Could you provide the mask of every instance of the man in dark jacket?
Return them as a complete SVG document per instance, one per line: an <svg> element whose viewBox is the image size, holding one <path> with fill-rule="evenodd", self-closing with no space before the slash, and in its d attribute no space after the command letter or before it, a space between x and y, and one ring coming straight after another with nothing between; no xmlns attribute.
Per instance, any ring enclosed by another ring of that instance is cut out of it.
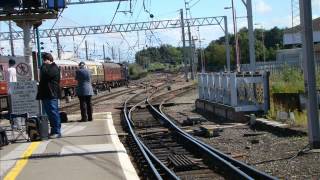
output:
<svg viewBox="0 0 320 180"><path fill-rule="evenodd" d="M76 72L76 77L74 78L78 81L78 85L76 89L76 92L80 102L81 117L81 121L91 121L93 120L92 115L92 108L91 97L94 93L93 92L93 88L91 84L91 75L89 71L85 68L85 64L84 62L80 62L79 64L79 68Z"/></svg>
<svg viewBox="0 0 320 180"><path fill-rule="evenodd" d="M42 101L43 107L47 115L50 122L51 131L50 132L50 138L60 138L61 136L61 122L59 113L58 100L61 97L59 84L60 82L60 71L58 66L53 62L53 58L51 54L49 53L43 53L41 54L42 56L43 64L41 67L40 74L39 91L38 89L37 99L43 100Z"/></svg>

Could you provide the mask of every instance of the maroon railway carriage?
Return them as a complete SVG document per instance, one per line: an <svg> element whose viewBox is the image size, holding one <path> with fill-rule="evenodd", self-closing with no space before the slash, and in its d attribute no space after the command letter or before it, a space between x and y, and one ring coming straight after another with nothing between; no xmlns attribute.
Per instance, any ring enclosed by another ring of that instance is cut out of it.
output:
<svg viewBox="0 0 320 180"><path fill-rule="evenodd" d="M125 65L114 63L100 63L92 61L84 61L86 64L86 68L88 68L92 75L92 81L94 89L99 90L104 90L123 85L127 84L127 77L128 71ZM12 58L16 60L17 77L18 81L21 80L31 80L32 75L30 66L24 62L24 57L20 57L0 56L0 110L8 110L8 102L7 97L8 85L6 81L7 72L9 59ZM78 67L79 60L54 60L60 69L60 79L61 77L60 85L62 97L75 95L75 87L77 86L77 82L75 79L75 73Z"/></svg>
<svg viewBox="0 0 320 180"><path fill-rule="evenodd" d="M60 69L60 86L62 94L62 97L67 96L74 95L75 93L75 88L77 84L77 82L75 79L76 70L78 69L78 63L74 61L68 60L56 60L55 62L58 66Z"/></svg>

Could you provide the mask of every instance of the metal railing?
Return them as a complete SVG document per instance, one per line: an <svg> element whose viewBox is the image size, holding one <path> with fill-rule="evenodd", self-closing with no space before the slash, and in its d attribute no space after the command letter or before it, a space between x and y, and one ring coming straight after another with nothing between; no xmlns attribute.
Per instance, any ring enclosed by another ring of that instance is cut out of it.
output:
<svg viewBox="0 0 320 180"><path fill-rule="evenodd" d="M265 72L261 73L252 73L201 73L198 75L199 99L206 100L214 103L218 103L227 106L231 106L237 112L260 111L268 112L269 106L269 74Z"/></svg>

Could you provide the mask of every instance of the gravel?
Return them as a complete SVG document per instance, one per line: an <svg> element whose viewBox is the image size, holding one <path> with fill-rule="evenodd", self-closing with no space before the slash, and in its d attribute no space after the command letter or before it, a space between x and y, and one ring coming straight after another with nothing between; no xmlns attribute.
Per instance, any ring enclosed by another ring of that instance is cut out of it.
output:
<svg viewBox="0 0 320 180"><path fill-rule="evenodd" d="M320 179L320 168L319 164L320 160L320 153L311 151L308 145L308 136L295 136L277 135L271 131L260 131L252 129L246 124L227 124L233 127L225 128L219 131L219 136L210 138L200 137L196 137L204 142L221 151L235 158L253 166L269 174L277 177L281 179ZM195 90L176 98L169 100L183 104L164 108L166 113L175 118L181 118L181 114L185 115L185 119L189 116L198 115L195 111L195 107L194 103L197 97L197 91ZM183 127L193 134L193 130L198 129L199 125L196 125L192 127ZM202 124L216 124L215 122L206 122ZM217 124L218 125L227 125L225 124ZM194 104L186 104L190 102Z"/></svg>

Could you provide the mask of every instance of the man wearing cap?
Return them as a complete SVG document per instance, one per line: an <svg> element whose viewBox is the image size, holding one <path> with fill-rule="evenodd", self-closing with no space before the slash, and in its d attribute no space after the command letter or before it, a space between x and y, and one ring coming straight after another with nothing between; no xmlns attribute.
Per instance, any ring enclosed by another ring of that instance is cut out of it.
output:
<svg viewBox="0 0 320 180"><path fill-rule="evenodd" d="M93 88L91 84L91 76L90 71L85 68L85 64L84 62L80 62L79 64L79 68L76 72L76 76L75 78L78 82L77 88L76 89L76 93L79 99L80 103L81 117L81 121L85 122L86 121L91 121L93 120L92 115L92 111L93 111L92 107L91 98L94 93L93 92Z"/></svg>

